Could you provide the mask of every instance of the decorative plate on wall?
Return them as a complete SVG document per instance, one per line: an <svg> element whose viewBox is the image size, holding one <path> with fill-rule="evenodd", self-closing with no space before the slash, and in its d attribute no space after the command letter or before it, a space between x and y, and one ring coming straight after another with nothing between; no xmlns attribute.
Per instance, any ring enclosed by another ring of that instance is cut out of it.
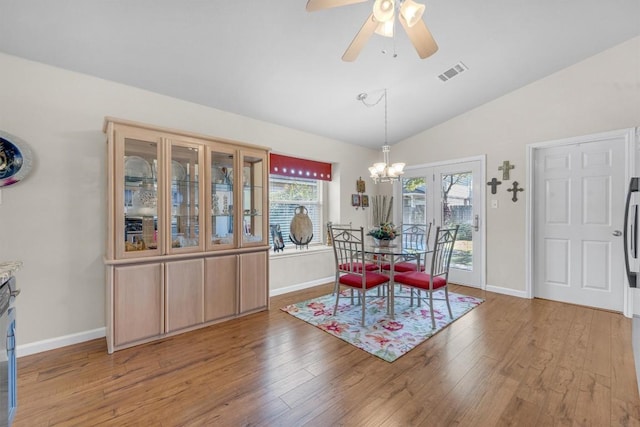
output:
<svg viewBox="0 0 640 427"><path fill-rule="evenodd" d="M30 147L24 141L17 137L0 130L0 187L14 184L25 178L30 170L32 165L32 155Z"/></svg>

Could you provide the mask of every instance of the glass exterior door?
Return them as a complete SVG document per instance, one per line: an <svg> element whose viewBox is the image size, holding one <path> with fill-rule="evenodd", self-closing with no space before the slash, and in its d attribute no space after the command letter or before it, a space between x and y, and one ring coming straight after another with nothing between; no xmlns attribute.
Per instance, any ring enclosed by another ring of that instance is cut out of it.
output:
<svg viewBox="0 0 640 427"><path fill-rule="evenodd" d="M459 227L451 261L450 268L454 268L469 271L473 270L473 234L474 220L473 175L471 171L463 171L461 172L440 172L439 177L441 191L440 214L442 226L448 228Z"/></svg>
<svg viewBox="0 0 640 427"><path fill-rule="evenodd" d="M434 241L437 226L449 228L459 226L454 250L451 261L449 278L452 282L480 287L483 282L484 259L483 228L480 214L484 211L482 166L480 161L469 161L433 167L426 167L407 171L401 180L401 217L404 224L432 224L430 244Z"/></svg>
<svg viewBox="0 0 640 427"><path fill-rule="evenodd" d="M432 220L427 218L427 205L426 180L425 176L417 176L408 178L402 178L402 224L426 224Z"/></svg>

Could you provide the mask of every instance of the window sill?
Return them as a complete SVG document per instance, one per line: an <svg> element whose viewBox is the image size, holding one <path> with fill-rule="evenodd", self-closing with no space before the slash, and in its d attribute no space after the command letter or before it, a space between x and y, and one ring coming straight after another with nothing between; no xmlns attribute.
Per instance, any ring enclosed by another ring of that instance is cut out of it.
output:
<svg viewBox="0 0 640 427"><path fill-rule="evenodd" d="M274 252L272 247L270 250L270 258L281 258L302 256L306 255L310 255L323 252L328 252L332 251L332 246L321 244L314 244L316 245L311 245L307 248L300 249L296 249L295 246L286 247L282 251Z"/></svg>

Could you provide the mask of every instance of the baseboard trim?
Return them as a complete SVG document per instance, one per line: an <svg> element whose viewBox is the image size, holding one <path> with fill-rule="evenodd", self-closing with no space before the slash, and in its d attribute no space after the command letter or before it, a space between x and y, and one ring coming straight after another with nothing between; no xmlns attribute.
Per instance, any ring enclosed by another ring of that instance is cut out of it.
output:
<svg viewBox="0 0 640 427"><path fill-rule="evenodd" d="M44 340L17 346L17 357L22 357L79 343L106 336L106 327L96 329ZM334 280L333 275L325 278L315 280L281 288L274 289L269 292L270 296L276 296L329 283ZM509 293L506 291L511 291L510 295L519 296L523 296L524 293L515 294L513 290L502 288L488 289L487 290L500 293Z"/></svg>
<svg viewBox="0 0 640 427"><path fill-rule="evenodd" d="M485 290L488 291L522 298L528 298L526 291L523 290L521 291L508 288L487 285Z"/></svg>
<svg viewBox="0 0 640 427"><path fill-rule="evenodd" d="M17 357L21 357L80 343L98 338L102 338L106 336L106 328L102 327L96 329L43 340L17 346L16 353ZM270 291L270 296L275 296L328 283L334 280L333 276L330 277L311 281L277 289Z"/></svg>
<svg viewBox="0 0 640 427"><path fill-rule="evenodd" d="M79 343L106 336L106 327L96 329L44 340L17 346L16 351L17 358L59 348Z"/></svg>
<svg viewBox="0 0 640 427"><path fill-rule="evenodd" d="M334 276L329 276L329 277L315 280L281 288L270 290L269 294L271 297L309 288L320 285L332 282L335 280Z"/></svg>

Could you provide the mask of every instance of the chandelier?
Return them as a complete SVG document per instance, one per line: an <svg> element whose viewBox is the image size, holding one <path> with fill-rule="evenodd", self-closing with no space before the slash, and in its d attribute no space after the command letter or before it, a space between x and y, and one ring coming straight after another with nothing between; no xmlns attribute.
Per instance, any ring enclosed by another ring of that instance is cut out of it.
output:
<svg viewBox="0 0 640 427"><path fill-rule="evenodd" d="M369 107L376 106L384 97L385 115L385 142L382 148L383 158L383 162L378 162L369 167L370 177L376 184L379 182L388 182L392 183L400 179L399 178L404 172L405 163L395 163L391 164L389 159L390 147L387 142L388 136L387 96L387 90L385 89L383 94L374 104L369 104L365 101L367 97L367 93L360 93L357 97L363 104Z"/></svg>

